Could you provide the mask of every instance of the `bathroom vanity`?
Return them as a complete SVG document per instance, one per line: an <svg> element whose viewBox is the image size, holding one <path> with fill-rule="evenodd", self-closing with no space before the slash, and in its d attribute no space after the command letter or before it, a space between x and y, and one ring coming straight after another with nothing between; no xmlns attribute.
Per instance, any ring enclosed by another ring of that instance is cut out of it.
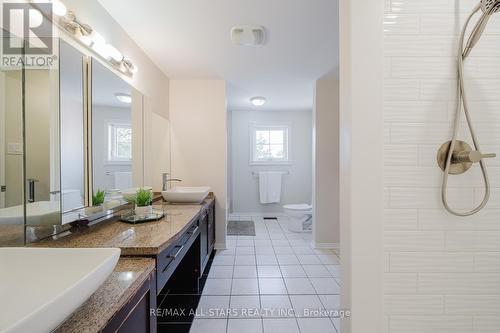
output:
<svg viewBox="0 0 500 333"><path fill-rule="evenodd" d="M47 240L31 245L38 247L62 247L66 248L83 247L87 248L98 247L116 247L121 249L122 256L115 270L106 283L100 287L88 301L60 326L58 332L132 332L136 333L157 331L156 313L151 315L150 309L157 309L157 301L163 298L162 294L168 294L171 290L163 290L169 288L177 288L177 284L173 284L171 280L180 281L183 292L200 293L199 280L214 249L215 237L215 197L211 195L201 204L180 204L172 205L160 202L155 204L156 208L165 210L165 217L158 221L141 224L129 224L122 222L116 217L87 228L69 233L56 239Z"/></svg>

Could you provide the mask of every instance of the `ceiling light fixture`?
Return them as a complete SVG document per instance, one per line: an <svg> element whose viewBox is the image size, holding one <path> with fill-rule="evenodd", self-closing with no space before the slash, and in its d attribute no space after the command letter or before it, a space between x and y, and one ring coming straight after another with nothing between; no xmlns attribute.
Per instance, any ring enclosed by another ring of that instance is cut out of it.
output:
<svg viewBox="0 0 500 333"><path fill-rule="evenodd" d="M116 93L115 96L119 101L123 103L130 104L132 103L132 99L131 95L123 93Z"/></svg>
<svg viewBox="0 0 500 333"><path fill-rule="evenodd" d="M254 97L250 99L251 103L255 106L263 106L266 102L267 101L265 97L261 97L257 96L259 97Z"/></svg>

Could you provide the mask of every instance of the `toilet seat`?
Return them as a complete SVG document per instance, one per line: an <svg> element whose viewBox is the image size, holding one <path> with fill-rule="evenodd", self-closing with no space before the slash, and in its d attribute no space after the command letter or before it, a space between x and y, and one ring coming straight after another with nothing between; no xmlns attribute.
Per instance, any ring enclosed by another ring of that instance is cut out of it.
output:
<svg viewBox="0 0 500 333"><path fill-rule="evenodd" d="M288 210L295 211L308 211L312 209L312 206L307 204L292 204L290 205L284 205L283 208Z"/></svg>

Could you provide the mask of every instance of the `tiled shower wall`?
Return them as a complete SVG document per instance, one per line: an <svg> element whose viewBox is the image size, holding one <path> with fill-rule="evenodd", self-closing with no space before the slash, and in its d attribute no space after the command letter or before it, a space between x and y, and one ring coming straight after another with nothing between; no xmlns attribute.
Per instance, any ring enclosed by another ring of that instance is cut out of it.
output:
<svg viewBox="0 0 500 333"><path fill-rule="evenodd" d="M386 0L384 29L385 43L385 94L384 98L385 136L385 246L386 257L385 294L386 331L393 333L500 332L500 157L487 161L492 188L492 196L486 209L476 216L465 218L455 217L445 212L440 201L440 188L442 173L436 164L436 154L438 147L450 138L456 102L456 52L458 35L463 22L478 0ZM500 155L500 14L493 16L483 38L466 62L466 79L472 116L483 152L494 152ZM452 176L449 193L451 205L459 209L470 209L481 201L483 192L479 169L476 165L473 170L462 176ZM461 138L472 142L463 125Z"/></svg>

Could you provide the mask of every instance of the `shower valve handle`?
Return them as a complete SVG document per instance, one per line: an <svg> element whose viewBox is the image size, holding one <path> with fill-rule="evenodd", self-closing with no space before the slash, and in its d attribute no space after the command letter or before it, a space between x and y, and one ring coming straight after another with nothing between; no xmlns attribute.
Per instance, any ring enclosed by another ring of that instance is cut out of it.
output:
<svg viewBox="0 0 500 333"><path fill-rule="evenodd" d="M452 158L453 162L458 163L477 163L486 158L495 158L497 154L493 153L483 154L481 152L477 151L462 151L457 153L453 154Z"/></svg>

